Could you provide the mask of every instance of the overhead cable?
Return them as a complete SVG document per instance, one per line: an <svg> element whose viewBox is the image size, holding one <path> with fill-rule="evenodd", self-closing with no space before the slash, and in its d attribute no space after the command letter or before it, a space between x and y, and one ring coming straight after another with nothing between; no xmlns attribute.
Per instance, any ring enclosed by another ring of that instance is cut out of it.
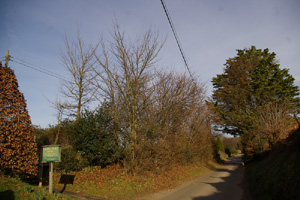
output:
<svg viewBox="0 0 300 200"><path fill-rule="evenodd" d="M186 67L192 79L194 80L194 79L190 70L189 66L182 47L181 46L178 36L176 32L175 27L172 21L169 13L167 9L167 7L164 1L165 0L161 0L162 5L164 9L166 15L170 25L176 41L178 46L183 59Z"/></svg>
<svg viewBox="0 0 300 200"><path fill-rule="evenodd" d="M6 60L6 58L7 57L3 56L1 57L0 58L0 62L2 62Z"/></svg>
<svg viewBox="0 0 300 200"><path fill-rule="evenodd" d="M60 74L55 73L43 68L36 65L31 64L23 60L19 59L15 57L11 57L10 61L14 62L29 68L34 70L45 74L59 79L64 81L71 82L68 79L63 76L59 75Z"/></svg>

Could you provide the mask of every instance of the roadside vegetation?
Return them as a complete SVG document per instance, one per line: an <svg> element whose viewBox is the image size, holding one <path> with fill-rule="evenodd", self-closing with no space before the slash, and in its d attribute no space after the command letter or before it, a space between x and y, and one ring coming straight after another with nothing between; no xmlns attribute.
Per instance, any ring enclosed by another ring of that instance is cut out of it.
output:
<svg viewBox="0 0 300 200"><path fill-rule="evenodd" d="M55 164L56 175L55 179L58 186L61 178L58 174L75 174L74 179L66 187L72 190L109 198L119 198L123 192L122 199L131 197L137 194L171 187L196 175L200 175L202 171L208 170L216 158L216 142L211 127L212 120L210 111L205 102L206 97L204 84L193 77L162 69L157 65L160 51L166 39L160 39L159 35L150 29L139 35L134 39L129 38L119 25L115 24L111 33L111 40L101 39L94 44L86 44L79 31L74 39L66 35L65 42L65 48L62 52L62 61L69 75L68 80L62 80L60 89L61 99L50 101L56 110L57 124L44 128L31 125L30 119L22 93L18 91L18 83L14 73L8 65L1 67L1 87L8 90L1 90L1 115L0 151L5 152L0 156L1 173L14 177L20 177L25 180L29 178L37 179L39 155L43 145L60 145L62 149L62 162ZM47 181L48 167L44 164L43 171L44 181ZM25 139L18 139L21 134ZM98 174L99 178L90 174ZM101 175L107 174L108 178ZM110 196L114 194L119 197Z"/></svg>
<svg viewBox="0 0 300 200"><path fill-rule="evenodd" d="M13 187L14 183L26 187L20 180L11 177L19 177L23 180L38 179L38 166L43 175L43 183L47 184L47 166L39 167L40 151L43 145L60 145L62 149L62 161L55 164L55 183L56 187L109 199L133 199L157 191L174 187L183 182L199 177L215 167L216 163L243 151L247 159L255 161L261 155L276 149L278 144L290 136L295 120L299 123L299 88L294 85L294 78L288 73L288 69L280 69L274 53L270 53L268 49L262 50L253 46L249 49L237 50L237 56L226 61L224 72L213 79L214 92L211 98L207 98L204 84L193 77L171 71L158 65L159 56L165 41L150 29L139 35L135 39L129 38L119 25L115 23L109 40L102 38L94 44L86 44L78 30L75 39L65 36L65 48L61 53L64 66L69 75L68 80L62 80L60 90L61 97L51 103L56 110L57 124L44 128L32 126L23 94L18 90L17 79L9 66L0 66L1 99L0 118L0 158L1 180L9 189L2 189L1 195L21 195L25 192ZM221 132L231 134L234 138L221 137ZM295 155L290 149L291 160L296 166ZM31 199L31 192L23 196ZM42 189L34 187L34 191L42 191ZM269 175L267 181L275 180ZM288 173L294 169L286 168ZM261 167L266 165L263 160ZM282 178L291 176L279 176Z"/></svg>
<svg viewBox="0 0 300 200"><path fill-rule="evenodd" d="M216 129L225 133L229 133L235 136L240 136L240 140L244 155L253 199L299 199L299 116L300 108L299 87L294 85L294 78L288 73L288 69L280 69L275 52L271 53L268 49L260 50L253 46L249 49L237 50L237 56L233 58L228 59L225 65L224 73L216 76L213 80L214 89L211 101L208 103L214 112Z"/></svg>
<svg viewBox="0 0 300 200"><path fill-rule="evenodd" d="M41 188L25 182L22 179L14 177L6 176L0 174L0 196L1 200L12 200L16 199L29 200L45 200L43 199L52 200L59 200L57 199L66 200L70 200L75 199L59 193L49 194L49 191L44 188Z"/></svg>
<svg viewBox="0 0 300 200"><path fill-rule="evenodd" d="M110 166L103 169L100 167L88 167L80 171L67 173L73 175L75 178L73 183L65 185L67 190L76 191L86 194L112 200L124 199L124 200L144 198L151 196L151 194L164 190L173 188L181 184L195 179L204 175L219 165L212 163L208 166L198 165L192 165L172 167L170 170L159 173L146 172L142 175L134 175L124 172L124 168L118 165ZM61 189L64 187L64 183L58 183L64 173L58 172L55 175L55 186Z"/></svg>
<svg viewBox="0 0 300 200"><path fill-rule="evenodd" d="M300 199L300 159L300 129L296 130L286 139L278 142L272 150L268 151L256 156L250 161L246 163L247 174L253 199L263 200L274 199L287 199L285 200Z"/></svg>

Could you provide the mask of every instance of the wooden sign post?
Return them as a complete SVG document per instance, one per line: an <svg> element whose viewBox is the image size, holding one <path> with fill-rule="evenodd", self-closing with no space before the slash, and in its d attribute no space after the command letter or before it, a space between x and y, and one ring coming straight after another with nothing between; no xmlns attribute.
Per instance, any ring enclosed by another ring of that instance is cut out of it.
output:
<svg viewBox="0 0 300 200"><path fill-rule="evenodd" d="M56 162L61 162L61 146L57 145L47 145L42 147L42 162L45 163L49 162L49 193L53 194L53 163Z"/></svg>

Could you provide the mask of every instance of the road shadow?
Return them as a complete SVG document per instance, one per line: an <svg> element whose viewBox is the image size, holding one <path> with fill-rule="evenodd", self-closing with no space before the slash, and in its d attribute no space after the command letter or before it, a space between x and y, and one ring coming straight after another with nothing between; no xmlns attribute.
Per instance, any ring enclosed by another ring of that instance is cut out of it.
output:
<svg viewBox="0 0 300 200"><path fill-rule="evenodd" d="M241 162L241 158L237 157L238 158L233 158L226 162L222 168L216 170L216 171L217 172L210 176L211 178L216 179L216 182L212 181L203 181L200 183L204 184L207 184L215 189L215 192L207 196L201 196L190 198L193 200L224 200L228 199L233 200L251 200L248 190L246 182L244 170L245 170L242 166ZM217 176L218 172L219 172L225 175L223 176ZM231 184L236 184L237 183L239 183L235 186ZM234 189L231 188L236 188L236 192Z"/></svg>

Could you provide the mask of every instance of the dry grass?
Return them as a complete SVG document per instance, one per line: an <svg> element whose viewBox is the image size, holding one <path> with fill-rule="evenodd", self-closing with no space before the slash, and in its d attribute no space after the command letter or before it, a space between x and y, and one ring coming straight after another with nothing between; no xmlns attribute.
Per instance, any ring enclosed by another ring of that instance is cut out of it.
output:
<svg viewBox="0 0 300 200"><path fill-rule="evenodd" d="M112 200L117 199L138 199L162 190L173 188L183 183L204 175L209 172L212 168L218 165L211 163L210 167L201 165L177 166L168 171L157 173L146 172L142 175L132 175L124 172L123 168L117 165L108 167L103 169L99 167L87 168L78 172L71 172L75 177L73 184L68 184L65 189L99 197ZM60 178L62 174L60 173L55 173L54 181L56 186L62 189L64 185L59 183Z"/></svg>

